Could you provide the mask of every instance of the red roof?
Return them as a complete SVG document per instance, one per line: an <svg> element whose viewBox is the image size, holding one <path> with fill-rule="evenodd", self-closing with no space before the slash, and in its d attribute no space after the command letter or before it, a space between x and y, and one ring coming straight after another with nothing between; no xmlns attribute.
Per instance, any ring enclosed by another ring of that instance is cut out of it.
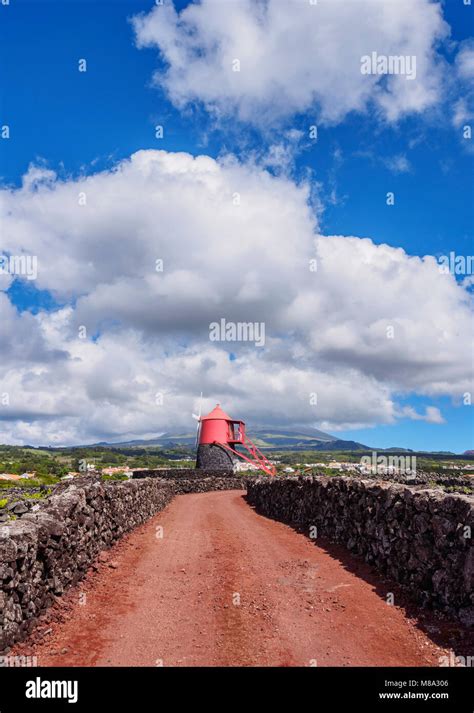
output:
<svg viewBox="0 0 474 713"><path fill-rule="evenodd" d="M206 416L202 416L201 420L222 420L233 421L233 419L229 416L220 408L220 404L217 404L215 408Z"/></svg>

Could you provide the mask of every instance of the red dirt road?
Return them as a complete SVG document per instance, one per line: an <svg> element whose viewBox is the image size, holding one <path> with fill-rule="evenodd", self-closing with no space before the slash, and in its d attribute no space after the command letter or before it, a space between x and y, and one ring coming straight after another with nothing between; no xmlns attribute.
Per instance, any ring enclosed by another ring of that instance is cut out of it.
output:
<svg viewBox="0 0 474 713"><path fill-rule="evenodd" d="M203 665L246 666L261 665L414 666L439 665L438 657L446 653L407 617L402 609L387 604L382 594L388 590L379 579L377 594L367 565L346 554L337 557L289 527L258 515L246 502L241 490L179 496L163 511L110 549L102 562L80 585L63 597L59 605L61 621L48 624L50 630L38 643L41 628L20 649L38 657L38 665L77 666L166 666ZM163 527L163 538L156 537L158 526Z"/></svg>

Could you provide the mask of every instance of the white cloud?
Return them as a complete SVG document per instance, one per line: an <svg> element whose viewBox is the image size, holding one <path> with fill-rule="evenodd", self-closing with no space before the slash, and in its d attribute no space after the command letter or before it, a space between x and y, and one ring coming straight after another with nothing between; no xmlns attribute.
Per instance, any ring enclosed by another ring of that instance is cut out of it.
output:
<svg viewBox="0 0 474 713"><path fill-rule="evenodd" d="M474 117L474 42L471 40L466 40L460 44L459 50L456 56L455 65L455 69L458 93L461 92L461 94L454 103L453 116L452 122L455 127L459 128L472 121Z"/></svg>
<svg viewBox="0 0 474 713"><path fill-rule="evenodd" d="M400 154L395 156L387 157L384 162L388 169L394 173L409 173L412 169L411 164L406 155Z"/></svg>
<svg viewBox="0 0 474 713"><path fill-rule="evenodd" d="M466 98L461 97L455 102L454 107L452 123L457 128L463 126L472 119L474 115L470 109Z"/></svg>
<svg viewBox="0 0 474 713"><path fill-rule="evenodd" d="M421 417L397 407L397 395L415 392L429 397L446 396L456 398L473 389L470 350L470 295L449 275L441 275L434 257L409 257L403 250L376 244L367 238L319 235L315 216L308 205L309 187L271 174L251 163L154 151L139 151L112 170L64 182L49 175L43 181L33 166L21 189L0 191L0 219L5 229L3 249L13 254L23 251L39 256L37 286L70 303L58 312L19 315L0 292L2 376L0 391L10 393L10 406L1 408L4 441L49 443L54 435L58 443L147 436L175 427L189 429L196 395L202 390L206 396L205 409L220 399L238 417L263 422L315 424L333 430ZM235 321L266 322L266 343L263 349L248 343L210 343L209 323L222 317ZM436 408L429 406L422 418L431 422L442 422ZM164 259L164 272L155 272L156 259ZM78 194L86 194L87 205L79 205ZM310 405L311 393L317 393L317 406ZM317 259L316 272L310 270L310 259ZM163 394L163 405L156 404L156 394ZM80 338L82 326L87 329L87 339Z"/></svg>
<svg viewBox="0 0 474 713"><path fill-rule="evenodd" d="M365 112L371 104L390 122L412 112L422 112L441 99L442 62L436 52L438 43L449 35L449 26L443 21L441 4L424 0L352 0L348 2L331 2L324 0L312 5L308 0L203 0L198 4L190 4L178 14L171 3L156 7L149 13L136 16L133 21L138 47L158 47L168 69L156 71L154 82L165 88L174 104L180 108L195 102L201 103L218 118L229 117L265 126L299 113L313 111L324 123L339 122L351 111ZM382 76L361 74L361 57L373 53L388 56L416 56L416 79L410 81L401 75Z"/></svg>
<svg viewBox="0 0 474 713"><path fill-rule="evenodd" d="M400 410L400 415L410 418L412 420L420 420L429 423L442 424L446 422L442 415L439 409L435 407L431 406L426 407L424 414L417 412L413 407L407 406Z"/></svg>
<svg viewBox="0 0 474 713"><path fill-rule="evenodd" d="M462 43L459 51L456 57L456 65L459 76L464 79L472 81L474 80L474 42L471 40Z"/></svg>

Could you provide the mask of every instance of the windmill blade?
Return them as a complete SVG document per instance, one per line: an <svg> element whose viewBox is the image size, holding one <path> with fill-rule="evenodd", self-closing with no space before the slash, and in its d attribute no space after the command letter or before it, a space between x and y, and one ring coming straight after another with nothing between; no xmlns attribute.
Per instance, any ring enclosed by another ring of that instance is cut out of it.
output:
<svg viewBox="0 0 474 713"><path fill-rule="evenodd" d="M200 428L201 423L202 405L202 391L200 395L199 410L199 415L197 415L193 413L192 416L197 422L196 436L195 447L197 448L199 440Z"/></svg>

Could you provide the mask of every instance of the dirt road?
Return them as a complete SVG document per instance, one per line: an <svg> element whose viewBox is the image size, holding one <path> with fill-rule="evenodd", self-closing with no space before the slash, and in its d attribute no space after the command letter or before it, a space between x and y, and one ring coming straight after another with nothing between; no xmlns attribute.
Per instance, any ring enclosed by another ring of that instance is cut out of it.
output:
<svg viewBox="0 0 474 713"><path fill-rule="evenodd" d="M187 495L176 498L164 511L126 537L107 554L100 565L79 586L63 597L60 605L62 622L47 625L51 629L40 641L41 629L21 649L37 656L39 665L149 666L212 665L340 665L344 666L439 665L438 657L444 653L396 606L387 605L381 580L376 590L367 565L344 553L340 558L283 524L261 517L247 504L241 490Z"/></svg>

